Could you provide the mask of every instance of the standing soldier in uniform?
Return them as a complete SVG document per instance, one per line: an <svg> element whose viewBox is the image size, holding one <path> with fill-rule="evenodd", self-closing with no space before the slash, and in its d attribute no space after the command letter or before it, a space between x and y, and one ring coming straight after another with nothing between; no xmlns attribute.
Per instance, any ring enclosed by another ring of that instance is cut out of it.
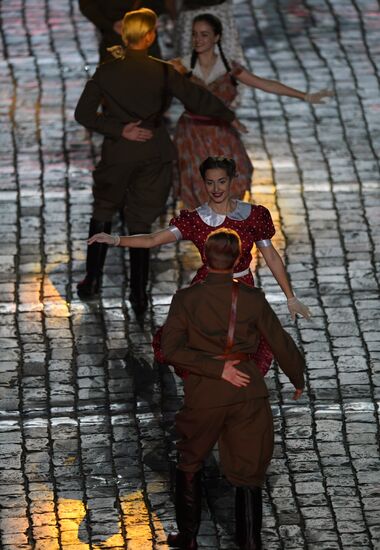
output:
<svg viewBox="0 0 380 550"><path fill-rule="evenodd" d="M192 83L166 63L148 56L147 51L155 38L157 17L153 11L144 8L126 14L123 20L122 35L126 47L119 58L99 66L93 77L88 81L80 98L75 113L76 120L85 127L104 135L101 158L93 174L94 180L93 193L94 197L93 214L90 224L89 236L102 232L110 233L113 214L124 207L124 217L130 234L151 232L151 225L164 210L171 185L172 162L175 157L175 150L163 121L163 115L173 96L182 101L189 110L198 114L219 118L239 127L234 114L219 100L205 89ZM130 249L130 297L132 305L137 313L144 311L147 305L146 286L149 269L149 249ZM78 294L83 299L90 298L99 292L107 245L103 243L96 243L87 248L86 278L78 284Z"/></svg>
<svg viewBox="0 0 380 550"><path fill-rule="evenodd" d="M218 440L222 467L226 477L236 488L236 540L240 548L246 550L258 550L262 548L261 541L262 502L261 488L273 451L273 423L266 385L262 376L251 358L262 334L268 342L280 367L296 388L293 399L300 398L304 385L304 361L292 339L283 329L278 319L266 300L262 291L233 280L233 268L240 254L240 239L235 231L227 229L220 229L210 234L205 246L205 254L210 272L204 281L180 291L174 296L163 332L162 347L166 360L181 370L184 378L184 405L176 417L176 426L179 437L177 444L179 456L176 475L176 516L179 533L169 535L168 545L189 550L197 549L196 539L201 517L201 470L203 461Z"/></svg>

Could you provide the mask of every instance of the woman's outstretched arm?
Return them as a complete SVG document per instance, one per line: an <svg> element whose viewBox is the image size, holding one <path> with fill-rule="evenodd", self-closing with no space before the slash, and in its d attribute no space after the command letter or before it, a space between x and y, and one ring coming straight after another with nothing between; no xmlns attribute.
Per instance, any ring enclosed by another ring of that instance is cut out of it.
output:
<svg viewBox="0 0 380 550"><path fill-rule="evenodd" d="M322 103L322 98L330 97L334 95L332 91L327 90L323 90L313 93L308 93L292 88L278 81L262 78L250 72L246 68L241 68L241 70L234 73L236 79L246 85L263 91L268 93L272 93L278 95L291 97L312 103Z"/></svg>
<svg viewBox="0 0 380 550"><path fill-rule="evenodd" d="M164 229L150 234L139 234L128 236L109 235L105 233L101 233L94 235L88 239L88 244L90 245L96 242L103 243L114 246L118 246L132 248L151 248L177 241L174 233L168 229Z"/></svg>
<svg viewBox="0 0 380 550"><path fill-rule="evenodd" d="M309 319L311 315L309 309L299 300L295 296L284 265L282 260L276 249L272 246L266 246L268 247L259 248L268 266L279 285L283 291L287 299L288 307L290 313L293 320L295 319L297 313L303 316L304 318Z"/></svg>

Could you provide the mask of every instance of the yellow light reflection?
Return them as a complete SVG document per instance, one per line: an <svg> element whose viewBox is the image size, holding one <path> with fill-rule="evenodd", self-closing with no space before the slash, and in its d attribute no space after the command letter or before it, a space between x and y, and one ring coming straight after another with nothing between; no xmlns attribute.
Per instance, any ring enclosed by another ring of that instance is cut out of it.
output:
<svg viewBox="0 0 380 550"><path fill-rule="evenodd" d="M41 275L41 265L36 263L34 264L28 264L28 271L21 274L19 289L19 311L39 311L44 310L48 316L59 317L67 317L69 314L68 305L65 299L63 298L53 282L54 272L58 264L54 262L46 265L45 270L46 273L42 280ZM63 263L67 263L68 257L60 258Z"/></svg>
<svg viewBox="0 0 380 550"><path fill-rule="evenodd" d="M44 277L43 284L44 308L48 311L51 316L65 317L69 316L69 311L67 303L53 283L54 275L54 270L61 264L67 264L69 259L67 255L63 254L60 254L56 257L52 256L51 261L46 267L46 276ZM58 273L58 279L62 278Z"/></svg>
<svg viewBox="0 0 380 550"><path fill-rule="evenodd" d="M102 542L96 544L92 543L92 548L95 550L125 548L125 543L122 532L122 522L127 534L128 544L128 550L139 550L146 549L152 546L152 535L149 522L149 516L142 491L137 491L121 498L121 504L122 514L117 523L116 528L118 532ZM84 504L81 500L59 498L58 503L58 515L60 519L60 525L62 548L64 550L68 550L72 548L76 550L90 550L89 544L82 542L79 537L79 529L86 515L86 509ZM156 515L153 515L153 521L155 525L155 529L162 530L162 526L159 521ZM52 543L48 550L58 550L58 541L55 547Z"/></svg>
<svg viewBox="0 0 380 550"><path fill-rule="evenodd" d="M276 229L276 233L272 239L273 244L281 256L285 245L285 241L284 236L281 230L280 220L276 203L276 190L272 175L272 167L269 161L262 160L258 161L252 160L255 168L251 196L251 201L255 204L261 204L267 208L270 212ZM253 247L252 254L251 270L255 273L258 267L259 257L256 247Z"/></svg>

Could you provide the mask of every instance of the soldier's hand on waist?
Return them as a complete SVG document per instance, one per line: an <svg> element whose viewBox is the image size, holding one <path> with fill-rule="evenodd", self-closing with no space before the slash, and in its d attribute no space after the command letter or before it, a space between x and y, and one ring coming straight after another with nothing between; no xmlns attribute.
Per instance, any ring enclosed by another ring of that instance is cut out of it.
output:
<svg viewBox="0 0 380 550"><path fill-rule="evenodd" d="M153 137L153 133L150 129L142 128L141 129L140 125L142 121L141 120L136 122L132 122L125 125L122 132L122 137L128 140L132 141L143 142L147 141Z"/></svg>
<svg viewBox="0 0 380 550"><path fill-rule="evenodd" d="M294 393L292 398L293 400L297 400L302 396L303 390L304 389L296 389Z"/></svg>
<svg viewBox="0 0 380 550"><path fill-rule="evenodd" d="M227 360L224 365L224 368L222 374L222 378L233 385L237 387L244 387L248 385L250 381L250 376L238 370L235 366L240 363L240 360Z"/></svg>

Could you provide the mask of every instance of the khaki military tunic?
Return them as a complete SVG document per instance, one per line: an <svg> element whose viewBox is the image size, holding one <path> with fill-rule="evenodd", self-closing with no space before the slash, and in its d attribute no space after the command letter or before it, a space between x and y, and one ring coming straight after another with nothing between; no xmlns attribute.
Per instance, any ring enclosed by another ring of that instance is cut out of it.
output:
<svg viewBox="0 0 380 550"><path fill-rule="evenodd" d="M218 440L222 467L227 478L235 485L258 486L262 484L273 452L273 424L267 389L264 379L252 360L242 362L236 367L249 375L251 380L248 386L239 388L222 379L224 360L215 358L223 352L226 341L231 304L232 278L231 274L209 273L205 281L180 291L174 296L163 332L162 341L163 352L168 361L188 371L189 375L184 381L184 406L176 417L176 426L178 433L179 468L185 471L194 472L200 469L204 460ZM293 340L283 328L261 291L240 283L239 288L236 329L232 353L250 353L255 352L261 333L268 342L280 367L290 380L294 387L300 389L304 387L304 361Z"/></svg>
<svg viewBox="0 0 380 550"><path fill-rule="evenodd" d="M127 50L124 58L102 64L85 86L75 111L75 119L88 129L101 133L104 137L100 162L94 173L94 206L93 217L100 221L111 221L115 212L124 207L128 227L131 232L149 232L151 224L164 210L171 185L171 163L176 156L175 149L162 118L162 113L169 104L172 97L178 98L189 110L198 114L219 118L231 123L235 114L209 92L178 73L169 64L148 56L146 51ZM122 133L124 125L142 119L142 126L153 130L153 137L145 142L135 142L124 139ZM212 155L212 151L206 151L205 156ZM99 112L100 104L104 110Z"/></svg>

